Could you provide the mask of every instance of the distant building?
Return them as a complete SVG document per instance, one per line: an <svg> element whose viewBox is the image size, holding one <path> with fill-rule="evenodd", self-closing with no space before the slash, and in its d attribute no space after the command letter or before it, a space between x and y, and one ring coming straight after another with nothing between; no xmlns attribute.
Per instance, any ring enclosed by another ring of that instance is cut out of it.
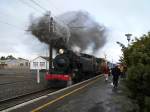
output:
<svg viewBox="0 0 150 112"><path fill-rule="evenodd" d="M6 62L6 60L0 60L0 69L4 69L7 65Z"/></svg>
<svg viewBox="0 0 150 112"><path fill-rule="evenodd" d="M30 66L29 60L23 59L24 58L19 58L17 59L18 67L23 68L29 68Z"/></svg>
<svg viewBox="0 0 150 112"><path fill-rule="evenodd" d="M43 70L48 70L49 68L49 58L47 57L40 56L36 58L31 61L30 62L30 69L33 70L39 69L40 70L45 69Z"/></svg>
<svg viewBox="0 0 150 112"><path fill-rule="evenodd" d="M24 58L20 58L16 59L10 59L4 60L0 60L0 69L10 68L11 69L16 68L14 69L25 68L29 68L29 60L23 59Z"/></svg>

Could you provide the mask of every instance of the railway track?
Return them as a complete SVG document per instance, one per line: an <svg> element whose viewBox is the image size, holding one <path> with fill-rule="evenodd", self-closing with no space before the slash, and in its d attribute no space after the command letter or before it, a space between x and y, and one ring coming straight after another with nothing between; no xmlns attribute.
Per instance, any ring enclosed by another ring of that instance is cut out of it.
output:
<svg viewBox="0 0 150 112"><path fill-rule="evenodd" d="M0 83L0 86L3 85L13 84L23 82L30 81L31 80L35 80L33 79L25 79L27 80L15 81L10 82Z"/></svg>
<svg viewBox="0 0 150 112"><path fill-rule="evenodd" d="M54 92L60 89L55 89L45 88L45 89L33 92L31 92L24 94L9 98L1 100L0 101L0 111L5 109L16 105L20 103L24 103L25 102L33 99L44 95L50 93Z"/></svg>
<svg viewBox="0 0 150 112"><path fill-rule="evenodd" d="M45 95L55 92L53 93L58 92L60 91L58 90L62 91L67 89L68 88L68 89L76 87L79 85L81 85L90 81L90 80L94 80L96 78L92 78L87 80L86 80L82 82L75 84L69 87L64 88L64 89L57 88L55 89L45 88L45 89L33 92L29 92L25 94L16 96L16 97L11 98L7 98L0 101L0 111L14 106L20 104L31 100L42 96ZM98 76L101 77L102 77L102 75Z"/></svg>

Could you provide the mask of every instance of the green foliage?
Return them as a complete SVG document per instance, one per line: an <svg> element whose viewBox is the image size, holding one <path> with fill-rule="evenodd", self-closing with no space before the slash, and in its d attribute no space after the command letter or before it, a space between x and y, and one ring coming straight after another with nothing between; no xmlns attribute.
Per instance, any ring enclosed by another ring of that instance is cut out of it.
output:
<svg viewBox="0 0 150 112"><path fill-rule="evenodd" d="M5 56L1 56L0 59L1 60L6 60Z"/></svg>
<svg viewBox="0 0 150 112"><path fill-rule="evenodd" d="M150 97L145 97L145 106L148 108L145 108L144 112L150 112Z"/></svg>
<svg viewBox="0 0 150 112"><path fill-rule="evenodd" d="M150 94L150 33L146 34L148 35L144 35L139 39L136 38L135 42L132 43L129 47L122 50L123 52L123 56L122 61L127 65L128 69L127 74L128 74L127 81L127 86L131 92L132 93L132 97L136 99L138 103L141 110L139 111L144 112L142 111L149 112L147 111L150 107L148 107L148 103L146 102L150 102L150 99L147 99Z"/></svg>
<svg viewBox="0 0 150 112"><path fill-rule="evenodd" d="M14 56L10 55L6 56L8 57L2 56L1 55L0 60L4 60L11 59L16 59Z"/></svg>
<svg viewBox="0 0 150 112"><path fill-rule="evenodd" d="M8 59L16 59L14 56L10 55L9 55L5 58Z"/></svg>

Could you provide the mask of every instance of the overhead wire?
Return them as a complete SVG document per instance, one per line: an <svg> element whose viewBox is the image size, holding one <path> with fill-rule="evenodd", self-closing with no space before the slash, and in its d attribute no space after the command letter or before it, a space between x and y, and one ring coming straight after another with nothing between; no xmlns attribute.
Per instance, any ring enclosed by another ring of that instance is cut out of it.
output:
<svg viewBox="0 0 150 112"><path fill-rule="evenodd" d="M40 5L40 4L33 0L30 0L30 1L45 11L49 11L48 10Z"/></svg>
<svg viewBox="0 0 150 112"><path fill-rule="evenodd" d="M57 19L59 20L64 24L68 26L68 27L72 29L85 28L84 26L71 26L63 20L58 18ZM50 3L54 6L55 10L59 10L57 11L62 12L60 8L56 7L56 5L51 1L53 0L45 0Z"/></svg>
<svg viewBox="0 0 150 112"><path fill-rule="evenodd" d="M33 9L38 13L40 12L38 11L40 11L41 14L44 14L41 10L39 10L38 9L34 7L30 4L29 3L24 1L25 0L17 0L23 3L25 5Z"/></svg>
<svg viewBox="0 0 150 112"><path fill-rule="evenodd" d="M44 14L44 16L48 16L50 20L51 15L51 11L48 10L42 7L41 5L37 4L40 8L44 9L47 13L48 14ZM49 47L48 45L45 50L45 48L44 47L45 51L46 54L44 55L48 57L49 53L48 55L49 49L48 51ZM33 0L29 0L34 2L36 1ZM37 0L37 1L41 2L38 0ZM43 51L44 51L44 50L43 49Z"/></svg>
<svg viewBox="0 0 150 112"><path fill-rule="evenodd" d="M57 18L58 19L66 25L71 28L76 28L74 29L82 28L86 28L83 26L75 26L71 27L68 23L67 24L64 20ZM55 9L61 12L62 12L60 8L56 7L56 5L51 1L53 0L47 0L47 2L51 3L54 7Z"/></svg>
<svg viewBox="0 0 150 112"><path fill-rule="evenodd" d="M20 18L14 16L14 14L12 13L15 13L10 11L9 13L9 10L5 10L5 8L0 8L0 16L3 18L4 17L12 18L13 16L13 19L17 20L18 23L18 21L21 22ZM6 18L4 18L4 19L5 19Z"/></svg>
<svg viewBox="0 0 150 112"><path fill-rule="evenodd" d="M39 0L38 1L37 3L35 0L29 0L41 9L47 12L49 12L49 10L48 10L39 4L38 2L40 2ZM23 1L24 0L20 0L21 2L36 10L37 10L37 9L31 6L32 5L28 3ZM50 4L53 4L54 8L59 11L61 11L56 7L54 5L51 1L47 1L50 2L52 3ZM66 23L62 20L61 21L58 17L57 19L58 19L66 25L68 24ZM52 12L51 15L49 16L52 16ZM44 13L43 15L45 15Z"/></svg>
<svg viewBox="0 0 150 112"><path fill-rule="evenodd" d="M20 30L24 30L25 31L24 29L15 25L8 22L7 22L0 20L0 23L5 24L9 26L13 27Z"/></svg>
<svg viewBox="0 0 150 112"><path fill-rule="evenodd" d="M5 21L1 20L0 19L0 23L3 24L13 27L13 28L21 30L26 31L26 30L20 27L18 27L18 26ZM29 7L37 11L38 12L40 11L38 10L32 6L32 5L22 0L18 0L21 2L24 4L25 4ZM8 15L2 12L1 11L1 15L5 16L9 16ZM36 3L37 6L37 3L33 0L31 0L35 3L34 4ZM40 12L43 14L45 13ZM40 5L39 4L39 6L40 6ZM42 7L41 6L41 8L42 8ZM43 9L44 9L44 8L43 7Z"/></svg>
<svg viewBox="0 0 150 112"><path fill-rule="evenodd" d="M20 30L26 31L26 30L22 28L8 22L1 20L0 19L0 23L3 24L7 25ZM38 10L30 4L29 3L24 1L25 0L18 0L21 2L31 8L37 11L38 12L40 11ZM45 11L49 11L47 10L40 5L36 2L33 0L29 0L32 1L35 5L39 5L37 6L41 8ZM44 16L45 14L41 12ZM2 12L2 14L6 16L6 14L3 14Z"/></svg>
<svg viewBox="0 0 150 112"><path fill-rule="evenodd" d="M0 23L8 25L17 29L21 30L22 28L8 22L7 22L0 20ZM37 11L38 12L40 11L38 9L34 7L30 4L29 3L24 1L25 0L17 0L19 1L31 8ZM29 0L41 9L48 12L48 10L42 6L37 2L34 0ZM59 20L61 21L65 24L67 25L63 20ZM60 10L58 8L54 7L55 9ZM44 16L45 14L41 12ZM24 29L24 31L25 31L25 30Z"/></svg>
<svg viewBox="0 0 150 112"><path fill-rule="evenodd" d="M56 10L59 10L57 11L63 12L58 8L57 8L51 0L47 0L47 2L52 4Z"/></svg>
<svg viewBox="0 0 150 112"><path fill-rule="evenodd" d="M26 2L22 0L18 0L27 6L33 9L37 12L39 13L39 12L43 14L41 15L45 15L41 10L42 9L45 11L49 11L47 10L40 5L36 2L33 0L29 0L33 2L31 3L33 3L38 6L39 8L40 6L40 10L38 10L37 8L33 7L33 4L32 5L27 2ZM9 26L18 30L25 31L26 31L26 30L18 26L2 20L0 20L0 24L4 24ZM8 16L8 15L2 12L3 13L0 12L2 16Z"/></svg>
<svg viewBox="0 0 150 112"><path fill-rule="evenodd" d="M51 0L47 0L47 2L53 5L56 11L57 10L60 12L62 12L59 8L55 6L53 2ZM58 19L63 23L68 26L68 25L64 20L57 18Z"/></svg>

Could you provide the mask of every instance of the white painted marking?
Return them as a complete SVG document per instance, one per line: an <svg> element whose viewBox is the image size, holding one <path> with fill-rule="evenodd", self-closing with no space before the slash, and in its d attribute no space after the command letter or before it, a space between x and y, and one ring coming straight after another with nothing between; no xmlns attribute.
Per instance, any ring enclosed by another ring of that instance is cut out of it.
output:
<svg viewBox="0 0 150 112"><path fill-rule="evenodd" d="M59 90L49 94L46 95L50 96L56 94L71 88L79 85L92 80L95 79L101 75L99 75L97 76L92 78L81 82L70 86Z"/></svg>
<svg viewBox="0 0 150 112"><path fill-rule="evenodd" d="M7 109L0 111L1 112L8 112L22 107L35 102L48 97L49 96L59 93L73 87L77 86L81 84L92 80L97 78L98 77L102 75L98 75L98 76L92 78L79 83L73 85L62 89L49 94L42 96L38 98L36 98L32 100L22 103L13 107L11 107Z"/></svg>
<svg viewBox="0 0 150 112"><path fill-rule="evenodd" d="M43 96L42 96L38 98L36 98L34 99L23 103L15 106L13 107L11 107L7 109L0 111L3 112L7 112L20 108L24 106L32 103L38 101L47 97L49 96L45 95Z"/></svg>

